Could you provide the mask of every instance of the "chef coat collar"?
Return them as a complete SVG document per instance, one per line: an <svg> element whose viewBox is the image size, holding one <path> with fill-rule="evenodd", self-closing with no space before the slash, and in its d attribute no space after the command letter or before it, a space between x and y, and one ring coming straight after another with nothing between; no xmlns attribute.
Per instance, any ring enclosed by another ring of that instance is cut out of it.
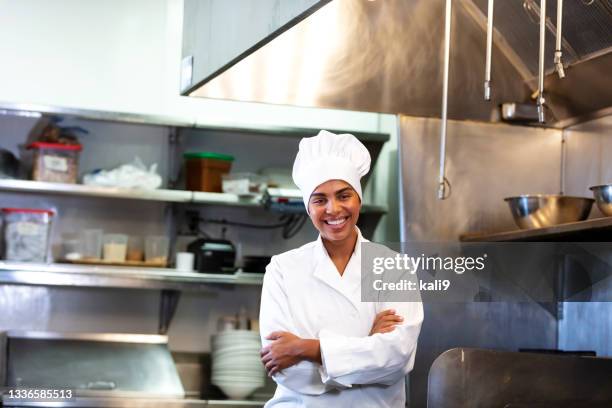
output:
<svg viewBox="0 0 612 408"><path fill-rule="evenodd" d="M350 259L342 276L338 272L323 243L321 235L317 239L315 247L315 254L314 277L318 279L335 290L348 299L357 310L361 301L361 244L369 241L363 237L360 230L356 227L358 235L355 247Z"/></svg>

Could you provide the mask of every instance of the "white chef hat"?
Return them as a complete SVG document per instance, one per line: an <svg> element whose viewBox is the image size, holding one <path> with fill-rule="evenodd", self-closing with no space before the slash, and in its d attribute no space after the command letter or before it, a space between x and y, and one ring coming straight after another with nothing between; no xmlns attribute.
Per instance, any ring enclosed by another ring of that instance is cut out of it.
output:
<svg viewBox="0 0 612 408"><path fill-rule="evenodd" d="M361 201L363 201L360 179L370 170L371 157L365 146L354 136L350 134L335 134L322 129L317 136L304 138L300 141L298 153L294 162L292 175L294 183L298 186L302 193L305 206L308 212L308 204L310 196L317 187L326 181L338 179L347 182L357 193Z"/></svg>

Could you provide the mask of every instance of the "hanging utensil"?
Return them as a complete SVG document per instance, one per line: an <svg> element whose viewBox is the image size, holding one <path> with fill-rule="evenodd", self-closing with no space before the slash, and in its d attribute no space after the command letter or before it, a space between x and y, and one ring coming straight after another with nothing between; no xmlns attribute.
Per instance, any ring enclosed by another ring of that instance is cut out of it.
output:
<svg viewBox="0 0 612 408"><path fill-rule="evenodd" d="M539 49L539 70L538 93L537 97L538 117L540 123L545 123L545 119L544 106L545 102L544 93L544 73L545 67L544 63L545 51L546 17L546 0L540 0L540 12Z"/></svg>
<svg viewBox="0 0 612 408"><path fill-rule="evenodd" d="M441 129L440 158L440 164L438 184L438 200L444 200L450 196L450 184L445 175L446 144L447 124L448 90L450 55L450 37L451 29L452 7L452 0L446 0L445 17L444 55L443 82L442 110Z"/></svg>
<svg viewBox="0 0 612 408"><path fill-rule="evenodd" d="M484 94L484 98L487 102L491 100L491 64L492 54L493 32L493 18L494 0L488 0L487 30L486 58L485 71Z"/></svg>
<svg viewBox="0 0 612 408"><path fill-rule="evenodd" d="M563 8L563 0L557 0L557 12L556 35L556 48L554 56L554 65L560 79L565 77L564 67L562 61L562 30Z"/></svg>

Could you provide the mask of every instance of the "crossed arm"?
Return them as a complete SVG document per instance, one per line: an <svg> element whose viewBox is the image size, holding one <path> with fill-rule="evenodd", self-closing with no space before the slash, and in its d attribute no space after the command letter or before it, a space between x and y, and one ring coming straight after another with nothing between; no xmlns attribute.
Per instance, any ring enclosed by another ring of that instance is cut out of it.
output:
<svg viewBox="0 0 612 408"><path fill-rule="evenodd" d="M269 376L273 376L279 371L297 364L302 361L307 361L315 363L322 364L320 345L319 339L303 339L287 331L275 331L266 336L266 339L273 341L269 344L261 349L261 360L264 365ZM394 309L388 309L379 313L376 317L369 334L371 336L377 333L387 333L394 330L396 325L403 321L403 317L396 314Z"/></svg>
<svg viewBox="0 0 612 408"><path fill-rule="evenodd" d="M313 395L321 394L333 389L349 388L354 384L377 384L390 385L396 382L410 371L414 363L414 354L423 316L422 304L418 302L410 303L383 303L384 310L376 316L369 335L364 337L355 337L343 336L327 330L320 331L318 339L306 339L296 336L297 331L294 326L287 295L284 290L283 277L273 259L265 275L262 295L260 321L263 347L261 351L261 359L268 373L278 383L297 392Z"/></svg>

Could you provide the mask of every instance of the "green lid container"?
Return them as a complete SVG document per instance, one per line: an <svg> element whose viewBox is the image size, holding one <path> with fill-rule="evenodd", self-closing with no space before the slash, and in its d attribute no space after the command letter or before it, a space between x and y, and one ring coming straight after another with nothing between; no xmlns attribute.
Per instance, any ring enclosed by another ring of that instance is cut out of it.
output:
<svg viewBox="0 0 612 408"><path fill-rule="evenodd" d="M227 161L234 161L234 157L230 155L212 152L187 152L182 156L186 159L213 159Z"/></svg>

